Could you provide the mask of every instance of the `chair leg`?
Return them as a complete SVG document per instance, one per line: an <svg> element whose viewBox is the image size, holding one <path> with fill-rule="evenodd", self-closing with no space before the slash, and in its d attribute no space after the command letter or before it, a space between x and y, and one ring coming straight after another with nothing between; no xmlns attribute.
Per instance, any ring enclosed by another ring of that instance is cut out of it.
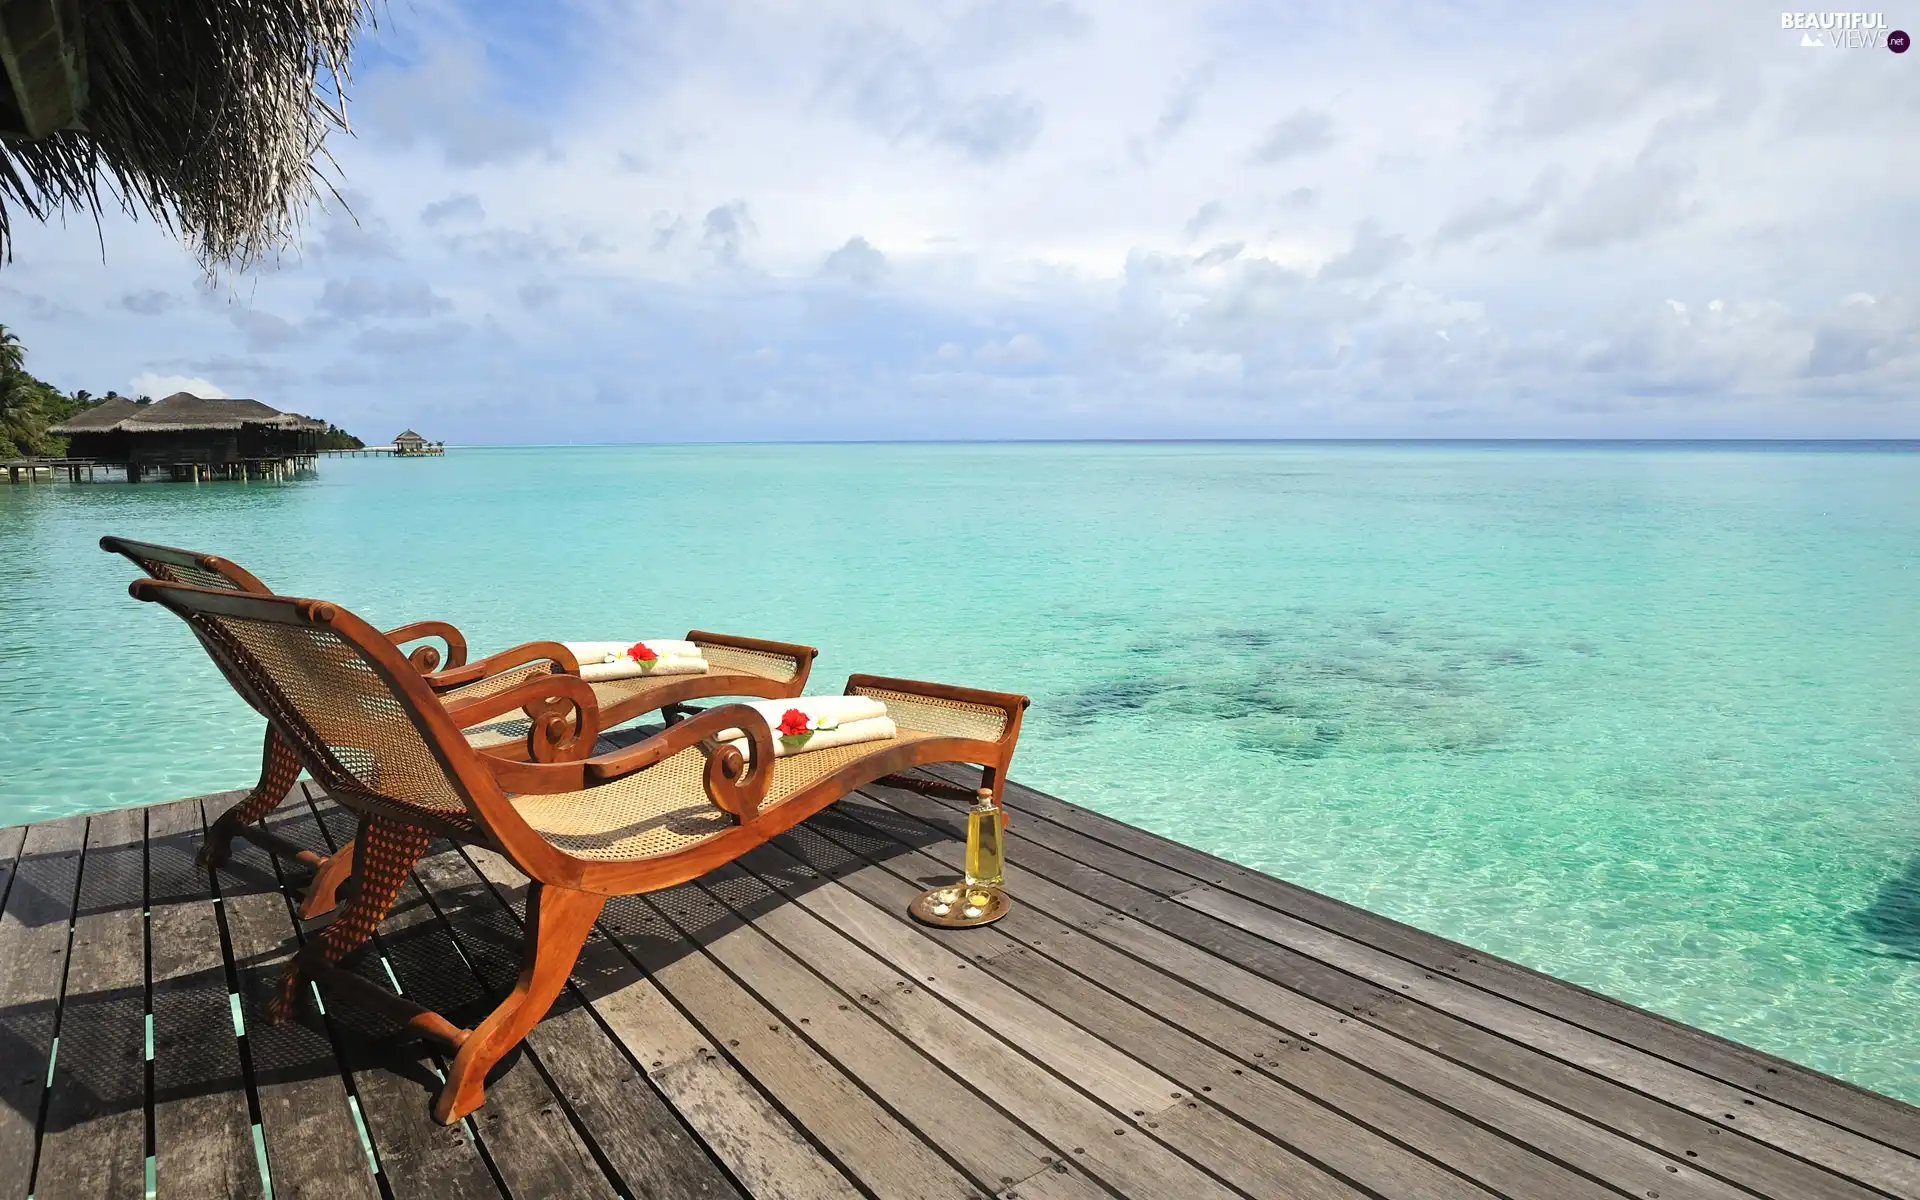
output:
<svg viewBox="0 0 1920 1200"><path fill-rule="evenodd" d="M316 871L301 902L300 915L303 920L309 920L322 916L337 906L340 893L351 878L356 851L357 841L350 839L339 847Z"/></svg>
<svg viewBox="0 0 1920 1200"><path fill-rule="evenodd" d="M483 1102L486 1073L540 1021L564 987L585 940L606 901L603 896L536 883L529 892L523 965L514 989L463 1043L433 1109L436 1121L450 1125L478 1108Z"/></svg>
<svg viewBox="0 0 1920 1200"><path fill-rule="evenodd" d="M409 873L428 848L432 835L416 827L371 816L362 820L352 859L352 875L357 886L349 903L319 935L307 944L290 962L268 1011L269 1018L278 1023L291 1015L300 986L366 944L386 915Z"/></svg>
<svg viewBox="0 0 1920 1200"><path fill-rule="evenodd" d="M224 865L230 856L232 840L242 827L260 822L284 801L299 776L301 766L290 745L270 723L264 736L261 775L254 789L242 800L217 818L208 831L197 860L201 867Z"/></svg>

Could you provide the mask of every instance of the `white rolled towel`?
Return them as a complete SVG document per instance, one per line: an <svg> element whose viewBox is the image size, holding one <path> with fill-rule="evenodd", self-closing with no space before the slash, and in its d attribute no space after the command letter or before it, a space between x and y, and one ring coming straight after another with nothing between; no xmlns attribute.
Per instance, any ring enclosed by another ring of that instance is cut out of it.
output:
<svg viewBox="0 0 1920 1200"><path fill-rule="evenodd" d="M888 740L897 737L897 728L890 718L882 716L848 722L810 732L803 737L783 737L776 730L773 738L775 758L784 757L845 745ZM751 745L749 740L743 736L723 742L738 749L747 761L751 761Z"/></svg>
<svg viewBox="0 0 1920 1200"><path fill-rule="evenodd" d="M703 657L672 656L663 654L647 665L630 658L623 657L611 662L602 661L582 662L579 676L586 682L601 682L643 677L707 674L709 664Z"/></svg>
<svg viewBox="0 0 1920 1200"><path fill-rule="evenodd" d="M630 661L627 652L637 642L642 642L661 657L698 658L703 654L695 643L682 639L646 638L623 641L567 641L562 643L583 667L590 662L609 663L625 660Z"/></svg>
<svg viewBox="0 0 1920 1200"><path fill-rule="evenodd" d="M813 722L826 721L843 725L887 716L885 704L869 697L848 695L823 695L781 699L754 700L743 702L763 715L778 741L778 730L785 713L792 709L799 709ZM730 728L715 735L718 741L734 741L745 737L744 731L738 728Z"/></svg>

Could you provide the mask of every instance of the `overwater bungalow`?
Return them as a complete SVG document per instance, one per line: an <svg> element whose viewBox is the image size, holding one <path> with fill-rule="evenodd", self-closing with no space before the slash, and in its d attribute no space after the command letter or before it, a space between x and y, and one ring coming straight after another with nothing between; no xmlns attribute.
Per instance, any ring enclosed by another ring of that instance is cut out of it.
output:
<svg viewBox="0 0 1920 1200"><path fill-rule="evenodd" d="M407 429L393 439L393 453L397 456L424 456L437 455L444 452L443 443L429 441L415 431Z"/></svg>
<svg viewBox="0 0 1920 1200"><path fill-rule="evenodd" d="M254 399L201 397L182 391L150 404L117 397L76 415L48 431L69 438L69 461L83 460L95 466L122 469L131 483L163 473L174 480L279 477L312 465L327 423L302 415L282 412Z"/></svg>

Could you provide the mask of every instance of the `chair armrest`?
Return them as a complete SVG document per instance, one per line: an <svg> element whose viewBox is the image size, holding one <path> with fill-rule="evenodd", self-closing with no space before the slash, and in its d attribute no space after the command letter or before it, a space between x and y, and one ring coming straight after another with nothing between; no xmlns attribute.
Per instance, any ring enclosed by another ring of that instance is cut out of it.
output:
<svg viewBox="0 0 1920 1200"><path fill-rule="evenodd" d="M441 638L446 647L444 662L447 669L459 668L465 665L468 647L464 637L458 629L450 623L435 621L424 621L407 624L385 632L384 636L398 647L403 647L405 643L431 637ZM407 655L408 660L424 675L429 675L441 667L443 660L439 650L430 646L420 646Z"/></svg>
<svg viewBox="0 0 1920 1200"><path fill-rule="evenodd" d="M615 752L576 762L524 764L483 757L504 790L519 794L546 794L579 790L633 775L697 744L706 751L704 782L708 798L718 807L747 822L757 814L771 780L775 751L771 728L759 711L741 703L708 709L640 742ZM712 735L735 726L745 731L751 750L751 763L735 748L711 742Z"/></svg>
<svg viewBox="0 0 1920 1200"><path fill-rule="evenodd" d="M521 644L460 667L426 675L426 682L436 691L445 691L472 684L514 668L546 661L555 664L555 674L579 675L579 664L571 652L558 642L536 641Z"/></svg>
<svg viewBox="0 0 1920 1200"><path fill-rule="evenodd" d="M936 710L947 707L962 711L967 707L983 710L995 710L1004 715L1004 727L998 737L983 740L1009 741L1016 738L1023 714L1031 702L1027 696L936 683L854 673L848 680L845 694L891 693L907 701L926 701ZM935 726L930 732L949 732Z"/></svg>
<svg viewBox="0 0 1920 1200"><path fill-rule="evenodd" d="M699 644L743 651L751 655L764 655L792 660L795 672L789 681L797 694L804 686L818 652L816 648L804 645L693 630L688 633L686 640Z"/></svg>
<svg viewBox="0 0 1920 1200"><path fill-rule="evenodd" d="M600 714L592 687L573 674L543 674L504 690L446 706L447 713L462 730L518 710L526 712L529 722L528 748L530 756L538 763L576 762L587 758L600 733Z"/></svg>

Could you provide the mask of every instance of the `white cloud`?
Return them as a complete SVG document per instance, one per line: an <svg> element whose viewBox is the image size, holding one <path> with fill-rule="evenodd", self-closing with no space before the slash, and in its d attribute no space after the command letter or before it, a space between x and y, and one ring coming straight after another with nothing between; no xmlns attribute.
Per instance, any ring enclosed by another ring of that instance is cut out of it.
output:
<svg viewBox="0 0 1920 1200"><path fill-rule="evenodd" d="M1609 243L1635 240L1684 220L1691 212L1685 194L1696 173L1690 164L1641 162L1623 166L1605 165L1596 170L1585 188L1562 209L1551 238L1555 245L1580 248L1603 246Z"/></svg>
<svg viewBox="0 0 1920 1200"><path fill-rule="evenodd" d="M463 193L430 203L421 209L419 217L422 224L431 227L454 223L478 222L484 220L485 210L478 198L470 193Z"/></svg>
<svg viewBox="0 0 1920 1200"><path fill-rule="evenodd" d="M1252 152L1252 161L1258 164L1270 165L1314 153L1332 145L1334 124L1329 114L1313 108L1302 108L1268 128Z"/></svg>
<svg viewBox="0 0 1920 1200"><path fill-rule="evenodd" d="M887 269L886 256L863 237L855 236L827 257L821 268L823 274L842 278L857 284L871 287Z"/></svg>
<svg viewBox="0 0 1920 1200"><path fill-rule="evenodd" d="M630 0L520 7L421 0L356 64L355 138L335 140L349 205L314 213L305 250L210 293L164 231L108 217L102 258L91 227L21 227L2 295L42 377L98 392L131 375L212 377L276 405L377 426L396 392L453 439L563 438L784 436L781 412L807 411L809 436L934 434L1719 433L1920 433L1910 210L1920 166L1888 150L1920 104L1881 57L1802 53L1746 5L1545 6L1521 23L1390 0L1289 15L1245 6L949 0L919 7L844 0L813 8L755 0L663 8Z"/></svg>
<svg viewBox="0 0 1920 1200"><path fill-rule="evenodd" d="M160 399L182 391L203 398L229 398L229 393L217 385L203 378L175 374L163 375L148 371L140 374L127 383L125 394L137 397L143 396Z"/></svg>
<svg viewBox="0 0 1920 1200"><path fill-rule="evenodd" d="M1046 356L1045 348L1039 339L1032 334L1023 332L1011 335L1003 339L989 339L975 350L973 356L976 361L985 364L999 366L1025 366L1038 362Z"/></svg>

